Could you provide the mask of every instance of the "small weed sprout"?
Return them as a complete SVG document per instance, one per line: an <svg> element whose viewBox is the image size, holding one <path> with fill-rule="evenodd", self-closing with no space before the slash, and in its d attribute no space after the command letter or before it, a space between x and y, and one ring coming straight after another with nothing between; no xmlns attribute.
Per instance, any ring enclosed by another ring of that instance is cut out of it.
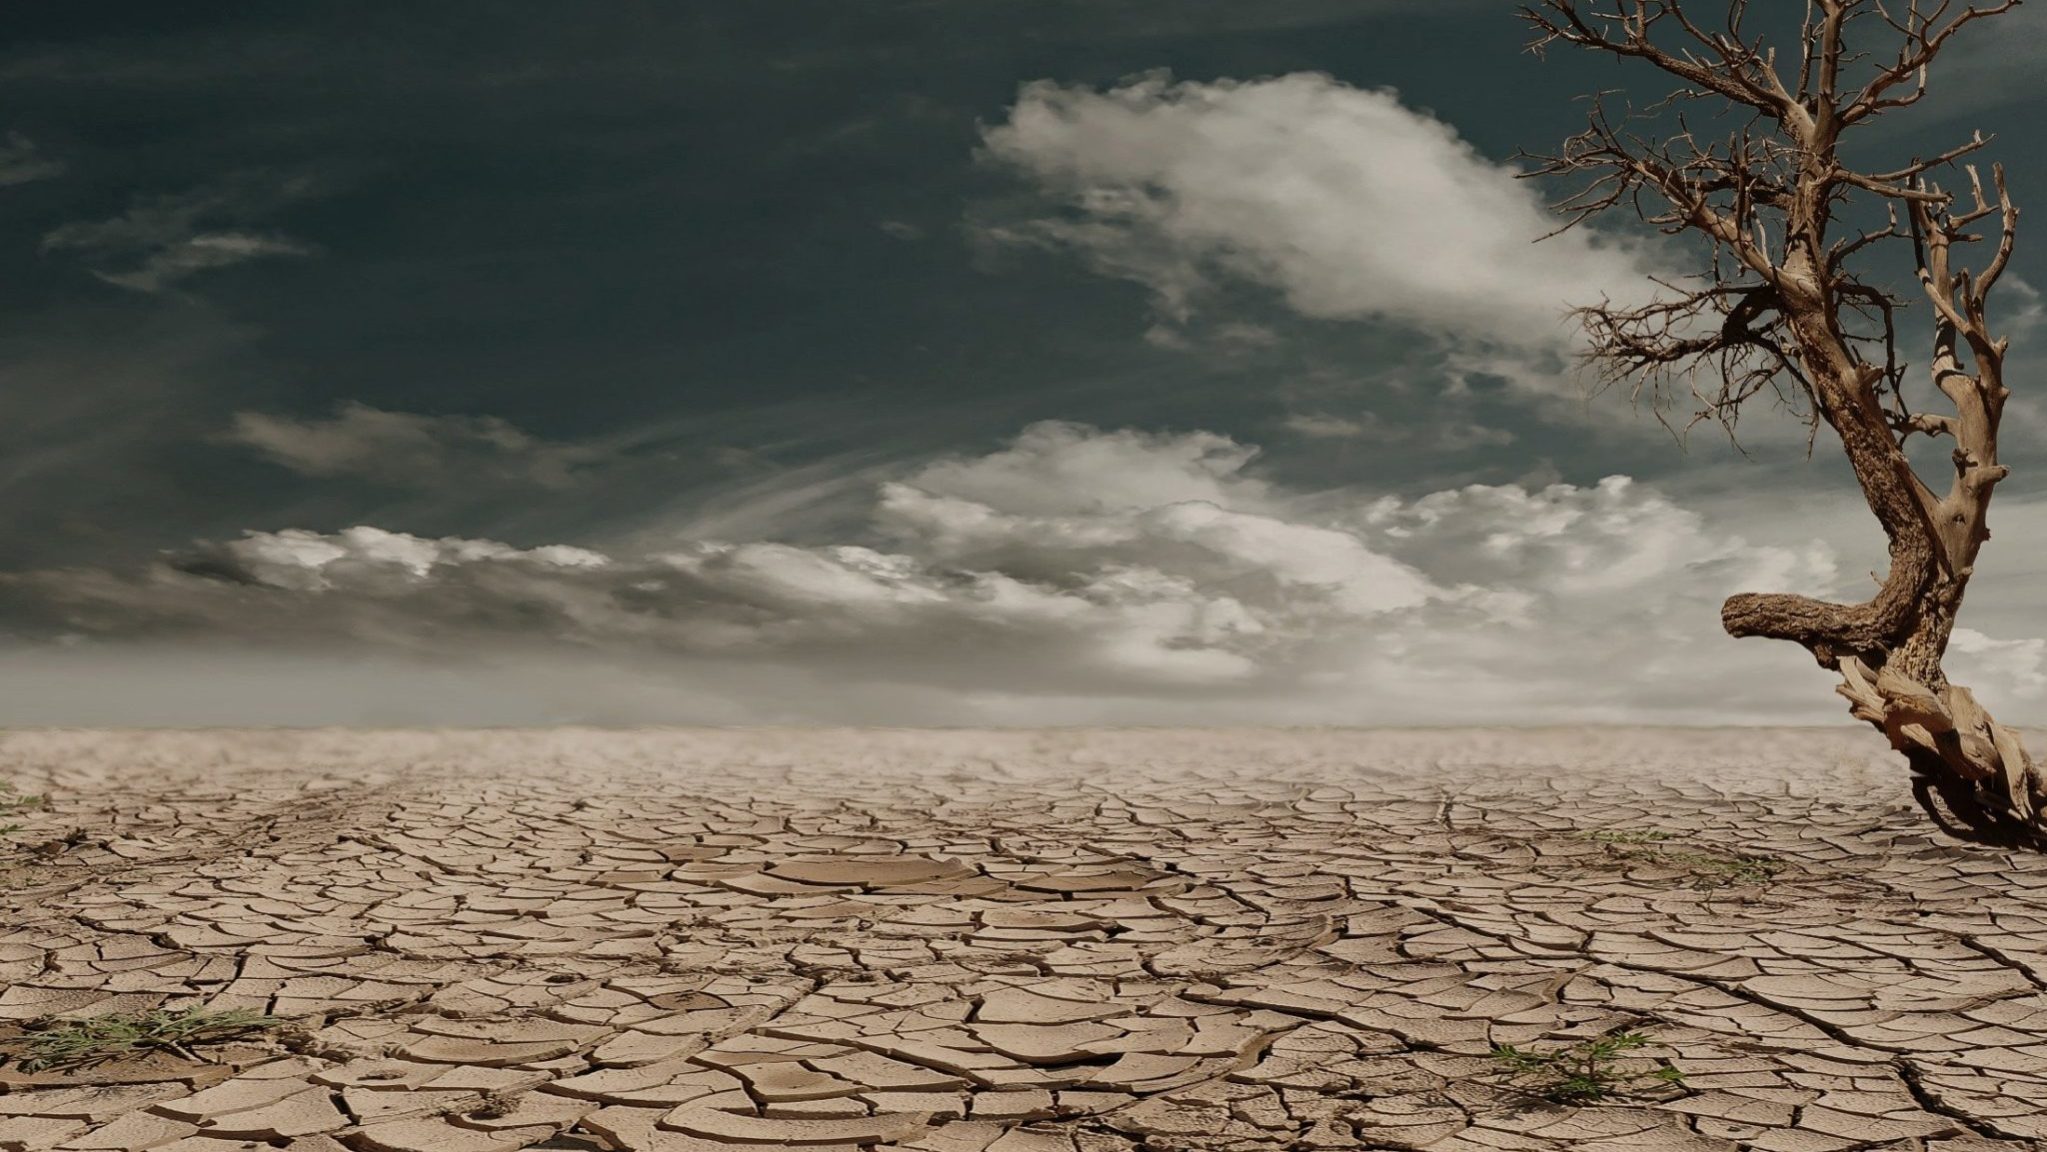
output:
<svg viewBox="0 0 2047 1152"><path fill-rule="evenodd" d="M1619 1065L1626 1054L1649 1045L1651 1039L1639 1032L1619 1032L1556 1050L1532 1051L1509 1045L1495 1045L1490 1055L1508 1078L1523 1082L1532 1093L1553 1103L1569 1105L1591 1104L1653 1084L1682 1087L1684 1074L1668 1062L1647 1071L1626 1071Z"/></svg>
<svg viewBox="0 0 2047 1152"><path fill-rule="evenodd" d="M1582 838L1605 844L1635 845L1665 841L1671 839L1671 834L1660 830L1646 829L1604 829L1588 831L1582 834Z"/></svg>
<svg viewBox="0 0 2047 1152"><path fill-rule="evenodd" d="M13 822L12 818L20 813L40 806L45 801L43 796L24 796L10 783L0 780L0 837L10 836L22 828L21 824Z"/></svg>
<svg viewBox="0 0 2047 1152"><path fill-rule="evenodd" d="M1691 886L1700 889L1759 886L1767 883L1784 869L1785 862L1775 857L1752 855L1724 855L1676 850L1659 846L1672 838L1671 834L1659 830L1605 829L1578 833L1578 838L1601 844L1609 855L1620 859L1649 861L1691 872Z"/></svg>
<svg viewBox="0 0 2047 1152"><path fill-rule="evenodd" d="M1784 869L1784 861L1773 857L1761 856L1726 857L1692 853L1663 853L1663 860L1692 869L1694 873L1692 887L1704 889L1727 887L1754 887L1766 884Z"/></svg>
<svg viewBox="0 0 2047 1152"><path fill-rule="evenodd" d="M486 1092L480 1103L466 1114L477 1119L499 1119L509 1116L518 1109L523 1094L499 1089Z"/></svg>
<svg viewBox="0 0 2047 1152"><path fill-rule="evenodd" d="M196 1061L191 1046L230 1039L282 1024L284 1019L245 1009L214 1011L197 1008L116 1015L49 1023L26 1036L25 1051L19 1062L22 1072L71 1070L158 1051L170 1051Z"/></svg>

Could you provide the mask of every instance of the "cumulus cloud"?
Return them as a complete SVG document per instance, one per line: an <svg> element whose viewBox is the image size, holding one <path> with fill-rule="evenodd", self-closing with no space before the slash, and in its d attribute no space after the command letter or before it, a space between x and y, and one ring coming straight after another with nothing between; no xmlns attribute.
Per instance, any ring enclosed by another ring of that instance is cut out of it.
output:
<svg viewBox="0 0 2047 1152"><path fill-rule="evenodd" d="M328 418L299 419L255 412L237 412L225 438L251 448L280 466L310 477L358 476L390 483L436 485L458 480L502 480L559 488L570 483L574 468L591 458L588 449L542 441L502 419L490 416L432 415L388 411L349 401Z"/></svg>
<svg viewBox="0 0 2047 1152"><path fill-rule="evenodd" d="M285 203L311 194L312 182L302 179L272 181L254 177L242 177L176 194L139 199L123 215L100 221L75 221L47 232L40 245L44 251L77 251L95 264L94 275L110 284L142 293L157 294L200 272L267 258L313 255L313 246L277 232L257 230L249 222Z"/></svg>
<svg viewBox="0 0 2047 1152"><path fill-rule="evenodd" d="M156 642L428 660L573 659L575 653L639 662L643 681L673 677L677 692L612 720L843 720L842 702L857 698L868 723L1458 723L1820 721L1838 718L1821 673L1791 646L1728 640L1717 629L1719 599L1744 588L1834 593L1842 567L1823 544L1760 545L1712 528L1696 513L1622 476L1589 486L1470 486L1409 499L1354 490L1299 492L1259 475L1254 448L1214 434L1114 431L1047 422L991 454L932 462L876 487L869 535L848 544L692 539L637 552L416 536L373 528L260 532L178 553L141 572L73 571L0 577L0 600L21 637L70 637L75 650ZM1995 669L2039 677L2044 641L2001 642L1963 634L1956 650Z"/></svg>
<svg viewBox="0 0 2047 1152"><path fill-rule="evenodd" d="M43 155L35 142L21 133L10 131L0 146L0 187L9 187L61 175L68 168L63 161Z"/></svg>
<svg viewBox="0 0 2047 1152"><path fill-rule="evenodd" d="M998 241L1058 246L1080 252L1101 271L1148 285L1165 315L1184 320L1218 276L1240 278L1277 291L1294 310L1313 318L1386 320L1441 334L1510 345L1554 347L1568 340L1567 307L1645 291L1648 266L1635 248L1581 229L1534 244L1556 225L1532 187L1515 179L1515 169L1488 159L1442 121L1405 106L1391 90L1360 90L1318 73L1251 81L1177 82L1160 72L1105 91L1041 81L1024 87L1007 121L984 131L987 155L1025 174L1064 209L1060 215L985 228Z"/></svg>

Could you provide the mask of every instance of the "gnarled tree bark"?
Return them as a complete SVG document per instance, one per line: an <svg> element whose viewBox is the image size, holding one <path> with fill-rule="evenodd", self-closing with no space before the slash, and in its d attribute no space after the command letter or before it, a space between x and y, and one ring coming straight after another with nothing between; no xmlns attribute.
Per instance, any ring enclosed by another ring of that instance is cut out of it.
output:
<svg viewBox="0 0 2047 1152"><path fill-rule="evenodd" d="M2019 217L1999 168L1987 190L1976 168L1960 163L1988 143L1980 134L1938 155L1868 172L1843 161L1842 137L1926 97L1930 64L1963 28L2013 10L2021 1L1889 0L1806 0L1794 77L1765 37L1747 32L1749 0L1544 0L1522 12L1537 31L1536 50L1558 42L1648 63L1682 84L1664 101L1617 124L1597 101L1587 127L1529 175L1579 177L1586 182L1559 205L1572 227L1592 215L1627 205L1668 234L1704 237L1713 255L1697 286L1662 285L1666 294L1639 307L1607 304L1578 311L1606 383L1626 381L1661 404L1682 383L1699 406L1694 420L1717 419L1732 433L1743 405L1766 392L1805 406L1812 421L1833 431L1889 544L1890 568L1872 600L1844 605L1786 593L1744 593L1727 599L1721 617L1727 633L1797 642L1839 675L1852 715L1881 729L1920 778L1920 803L1951 829L2003 841L2047 844L2047 772L1941 666L1982 543L1991 496L2009 471L1997 459L2008 341L1992 333L1986 301L2012 258ZM1912 411L1895 320L1915 299L1931 309L1930 386L1943 411ZM1857 273L1858 259L1874 249L1910 244L1918 289L1900 293ZM1951 438L1954 473L1940 494L1917 473L1905 449L1911 435ZM1723 140L1704 141L1689 129L1683 112L1694 102L1745 114L1747 123ZM1880 205L1889 223L1837 238L1845 213ZM1986 241L1971 229L1991 221L1995 240L1979 267L1962 267L1960 249ZM1879 26L1895 51L1850 50L1850 31ZM1694 15L1706 3L1726 6L1725 19L1708 24ZM1935 176L1966 179L1965 196L1941 188Z"/></svg>

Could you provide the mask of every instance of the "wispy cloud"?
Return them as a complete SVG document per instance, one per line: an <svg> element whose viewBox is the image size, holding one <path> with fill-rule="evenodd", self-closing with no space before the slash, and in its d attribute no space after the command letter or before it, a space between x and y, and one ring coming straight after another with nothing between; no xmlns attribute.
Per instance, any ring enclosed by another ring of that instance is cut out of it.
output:
<svg viewBox="0 0 2047 1152"><path fill-rule="evenodd" d="M278 465L310 477L353 476L410 486L435 486L458 481L499 480L562 487L571 482L574 470L599 454L595 449L543 441L494 416L432 415L387 411L348 401L330 417L303 419L253 412L238 412L224 438L254 449Z"/></svg>
<svg viewBox="0 0 2047 1152"><path fill-rule="evenodd" d="M1488 447L1503 447L1516 441L1515 433L1466 419L1451 419L1408 425L1396 425L1371 411L1361 411L1349 417L1331 415L1327 413L1293 413L1283 421L1283 427L1297 435L1312 440L1349 440L1378 445L1402 445L1422 449L1459 452Z"/></svg>
<svg viewBox="0 0 2047 1152"><path fill-rule="evenodd" d="M2047 62L2047 11L2024 5L1961 32L1930 70L1929 95L1924 104L1914 110L1923 123L1975 116L1987 110L2036 100L2039 68ZM1876 50L1879 58L1890 54L1883 48Z"/></svg>
<svg viewBox="0 0 2047 1152"><path fill-rule="evenodd" d="M1366 424L1361 421L1322 413L1293 413L1283 421L1283 427L1297 435L1311 439L1349 439L1363 436L1368 430Z"/></svg>
<svg viewBox="0 0 2047 1152"><path fill-rule="evenodd" d="M68 168L64 161L44 155L34 141L19 132L9 132L0 147L0 187L8 187L55 177L64 173Z"/></svg>
<svg viewBox="0 0 2047 1152"><path fill-rule="evenodd" d="M2043 301L2042 293L2027 281L2015 275L2006 277L2004 285L2011 302L2001 318L2004 326L2016 342L2022 341L2030 343L2036 332L2047 319L2047 301Z"/></svg>
<svg viewBox="0 0 2047 1152"><path fill-rule="evenodd" d="M95 265L93 274L106 282L138 292L159 293L196 274L258 259L315 254L314 246L274 231L257 230L252 221L313 192L312 181L302 178L279 180L256 177L241 177L177 194L137 199L125 214L105 220L69 222L45 234L40 245L44 251L77 251Z"/></svg>

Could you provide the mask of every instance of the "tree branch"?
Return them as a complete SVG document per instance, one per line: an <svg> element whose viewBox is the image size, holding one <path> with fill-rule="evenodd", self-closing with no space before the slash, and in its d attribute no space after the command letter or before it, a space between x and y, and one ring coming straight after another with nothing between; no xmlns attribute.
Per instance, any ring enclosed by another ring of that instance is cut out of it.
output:
<svg viewBox="0 0 2047 1152"><path fill-rule="evenodd" d="M1883 20L1903 38L1894 63L1880 71L1841 111L1842 123L1852 125L1889 110L1912 106L1927 93L1927 68L1955 34L1972 23L2013 10L2022 0L2005 0L1980 6L1972 5L1943 24L1953 0L1942 0L1932 13L1920 15L1916 0L1903 23L1884 13ZM1890 97L1885 95L1900 85L1916 80L1915 89L1903 97Z"/></svg>

